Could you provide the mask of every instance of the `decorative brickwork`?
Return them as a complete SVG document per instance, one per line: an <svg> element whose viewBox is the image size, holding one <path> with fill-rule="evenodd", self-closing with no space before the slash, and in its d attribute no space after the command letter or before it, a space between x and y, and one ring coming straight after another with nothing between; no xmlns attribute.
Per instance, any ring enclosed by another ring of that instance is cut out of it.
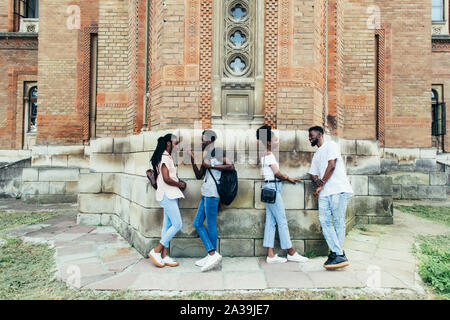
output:
<svg viewBox="0 0 450 320"><path fill-rule="evenodd" d="M77 75L77 107L81 115L83 141L89 139L89 115L90 93L90 68L91 46L91 34L98 34L98 26L93 26L91 27L86 27L81 29L78 35L78 52Z"/></svg>
<svg viewBox="0 0 450 320"><path fill-rule="evenodd" d="M211 118L212 114L211 109L212 96L211 87L212 61L212 7L213 3L212 0L201 0L200 29L200 69L199 73L200 79L200 103L199 107L200 119L202 124L202 128L211 128Z"/></svg>
<svg viewBox="0 0 450 320"><path fill-rule="evenodd" d="M265 16L265 51L264 74L264 103L265 123L269 125L273 128L277 128L277 121L276 117L277 107L277 86L278 62L277 64L278 56L278 0L265 0L265 7L266 11Z"/></svg>
<svg viewBox="0 0 450 320"><path fill-rule="evenodd" d="M385 143L385 84L385 72L386 74L385 65L385 29L379 29L374 31L378 38L377 45L378 46L377 51L377 80L378 82L376 87L377 89L377 103L376 101L377 109L377 138L380 142L380 146L384 147Z"/></svg>

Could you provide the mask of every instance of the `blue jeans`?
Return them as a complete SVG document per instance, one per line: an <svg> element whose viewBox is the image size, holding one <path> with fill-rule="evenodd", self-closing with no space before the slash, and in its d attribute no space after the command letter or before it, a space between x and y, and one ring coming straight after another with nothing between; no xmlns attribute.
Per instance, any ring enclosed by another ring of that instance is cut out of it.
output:
<svg viewBox="0 0 450 320"><path fill-rule="evenodd" d="M285 210L284 204L281 196L282 184L281 182L273 182L265 184L263 188L273 189L277 189L275 204L266 203L266 219L264 235L263 247L273 248L275 239L276 226L278 226L278 232L280 240L280 245L283 250L286 250L292 248L286 215Z"/></svg>
<svg viewBox="0 0 450 320"><path fill-rule="evenodd" d="M216 251L217 249L217 221L218 209L220 197L209 197L201 196L201 201L195 217L193 223L193 225L197 231L205 247L207 252ZM206 220L207 230L204 225L204 224L205 218Z"/></svg>
<svg viewBox="0 0 450 320"><path fill-rule="evenodd" d="M165 247L169 247L169 243L170 241L182 227L182 221L180 211L178 205L178 199L170 199L164 194L164 199L158 203L162 206L164 210L164 214L162 230L160 243Z"/></svg>
<svg viewBox="0 0 450 320"><path fill-rule="evenodd" d="M343 255L343 250L342 248L345 236L346 224L346 208L351 195L350 193L331 194L330 196L319 197L318 201L319 209L319 219L324 237L331 251L339 255Z"/></svg>

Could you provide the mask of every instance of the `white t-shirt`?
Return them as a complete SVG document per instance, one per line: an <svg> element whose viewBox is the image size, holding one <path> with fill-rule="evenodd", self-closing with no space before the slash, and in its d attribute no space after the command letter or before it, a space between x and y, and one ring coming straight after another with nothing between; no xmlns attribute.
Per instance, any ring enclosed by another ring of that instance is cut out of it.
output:
<svg viewBox="0 0 450 320"><path fill-rule="evenodd" d="M275 180L275 176L273 171L271 167L269 167L273 164L276 164L278 167L278 163L273 153L269 155L267 155L261 158L262 171L262 175L263 175L265 180L270 180L268 181Z"/></svg>
<svg viewBox="0 0 450 320"><path fill-rule="evenodd" d="M322 189L319 196L321 197L344 192L353 193L353 190L346 174L345 166L338 145L333 141L328 141L323 144L315 153L313 157L309 174L315 175L322 179L324 175L329 161L337 159L335 169L331 176Z"/></svg>

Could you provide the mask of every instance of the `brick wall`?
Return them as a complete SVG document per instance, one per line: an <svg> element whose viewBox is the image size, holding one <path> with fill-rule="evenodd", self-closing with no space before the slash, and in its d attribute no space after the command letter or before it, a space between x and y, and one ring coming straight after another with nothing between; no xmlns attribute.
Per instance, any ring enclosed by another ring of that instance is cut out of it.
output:
<svg viewBox="0 0 450 320"><path fill-rule="evenodd" d="M21 149L23 136L22 131L22 126L23 122L21 117L24 113L23 106L23 89L19 90L23 85L23 81L37 81L37 61L38 55L36 38L1 38L0 40L0 74L3 74L0 78L0 149Z"/></svg>
<svg viewBox="0 0 450 320"><path fill-rule="evenodd" d="M196 0L185 1L181 0L171 0L167 1L153 1L151 11L151 40L150 45L151 49L150 66L151 79L150 83L151 95L149 111L151 130L182 127L191 128L196 120L200 120L199 108L200 86L199 80L200 20L200 1Z"/></svg>
<svg viewBox="0 0 450 320"><path fill-rule="evenodd" d="M40 26L39 37L40 41L39 54L39 100L37 144L81 144L83 140L83 111L77 100L79 75L77 75L78 69L78 61L81 55L78 40L80 33L85 27L96 24L98 12L97 1L74 1L64 0L56 2L47 0L40 0ZM67 13L67 8L71 5L79 5L81 12L81 29L73 28L68 28L67 22L72 13Z"/></svg>
<svg viewBox="0 0 450 320"><path fill-rule="evenodd" d="M321 125L322 119L324 80L324 58L325 50L323 40L325 12L325 5L318 1L286 1L279 1L278 8L278 63L277 104L277 129L308 129L313 123Z"/></svg>
<svg viewBox="0 0 450 320"><path fill-rule="evenodd" d="M9 31L10 23L9 24L10 6L13 0L0 0L0 32L5 32Z"/></svg>
<svg viewBox="0 0 450 320"><path fill-rule="evenodd" d="M391 82L385 84L388 91L386 97L386 118L385 129L387 147L431 147L431 113L430 94L432 78L431 73L431 7L429 1L411 1L403 0L391 1L385 0L380 2L382 23L386 25L391 23L391 34L387 38L392 37L387 44L387 48L392 58L391 70L387 69L387 77L391 77Z"/></svg>
<svg viewBox="0 0 450 320"><path fill-rule="evenodd" d="M369 18L367 11L368 7L373 5L373 0L350 0L345 2L344 25L344 32L343 36L344 46L343 94L344 126L345 126L344 137L348 138L371 139L376 139L375 91L375 37L374 30L367 27L367 22Z"/></svg>

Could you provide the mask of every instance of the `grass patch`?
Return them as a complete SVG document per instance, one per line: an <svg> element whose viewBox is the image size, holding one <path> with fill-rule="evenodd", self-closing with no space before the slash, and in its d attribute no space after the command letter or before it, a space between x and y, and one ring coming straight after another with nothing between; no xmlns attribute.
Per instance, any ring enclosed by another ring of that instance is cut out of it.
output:
<svg viewBox="0 0 450 320"><path fill-rule="evenodd" d="M443 299L450 300L450 233L445 235L431 236L419 236L416 238L417 246L413 249L419 261L418 272L424 282L428 284L438 296L439 299Z"/></svg>
<svg viewBox="0 0 450 320"><path fill-rule="evenodd" d="M425 206L421 205L407 206L402 205L398 205L394 207L400 210L403 212L412 214L416 216L421 217L450 227L450 207Z"/></svg>
<svg viewBox="0 0 450 320"><path fill-rule="evenodd" d="M0 212L0 233L14 227L25 225L35 224L46 220L58 215L62 214L64 212Z"/></svg>

